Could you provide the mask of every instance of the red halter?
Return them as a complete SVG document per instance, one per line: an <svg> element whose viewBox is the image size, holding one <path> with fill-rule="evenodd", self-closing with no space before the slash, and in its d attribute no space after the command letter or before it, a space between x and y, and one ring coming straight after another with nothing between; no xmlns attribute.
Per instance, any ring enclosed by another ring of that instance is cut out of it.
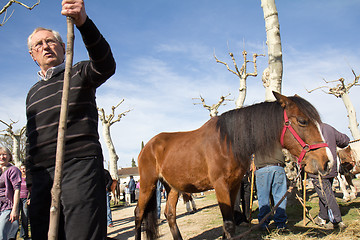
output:
<svg viewBox="0 0 360 240"><path fill-rule="evenodd" d="M291 125L291 123L287 116L285 109L284 110L284 127L282 131L280 142L283 147L284 141L284 136L287 129L289 129L292 134L298 142L299 142L303 149L302 150L299 157L298 158L298 163L300 164L303 159L304 158L306 153L314 149L316 149L324 147L328 147L328 144L326 143L321 143L310 145L306 144L300 137L296 132Z"/></svg>

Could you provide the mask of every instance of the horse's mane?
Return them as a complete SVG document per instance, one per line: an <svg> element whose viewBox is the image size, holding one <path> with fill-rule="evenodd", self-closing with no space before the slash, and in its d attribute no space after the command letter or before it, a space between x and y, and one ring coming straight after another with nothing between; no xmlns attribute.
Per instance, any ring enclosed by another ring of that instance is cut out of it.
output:
<svg viewBox="0 0 360 240"><path fill-rule="evenodd" d="M248 159L253 153L268 154L274 151L276 144L279 144L280 136L283 126L284 117L283 116L283 109L279 103L277 101L273 102L264 102L241 108L228 111L218 117L217 126L220 132L221 141L226 139L228 147L231 145L234 156L238 160L243 158ZM298 96L287 97L296 104L301 112L307 116L312 121L321 122L320 116L314 106L304 99Z"/></svg>
<svg viewBox="0 0 360 240"><path fill-rule="evenodd" d="M304 114L312 121L316 122L320 124L322 122L319 114L315 107L309 102L306 100L302 98L297 95L293 96L287 97L291 100L296 104L300 111Z"/></svg>

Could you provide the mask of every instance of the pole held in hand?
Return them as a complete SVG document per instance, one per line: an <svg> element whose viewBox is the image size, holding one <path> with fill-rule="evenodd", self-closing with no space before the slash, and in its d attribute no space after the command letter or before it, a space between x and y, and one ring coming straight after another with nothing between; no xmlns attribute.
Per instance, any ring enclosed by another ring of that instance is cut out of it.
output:
<svg viewBox="0 0 360 240"><path fill-rule="evenodd" d="M74 33L74 22L72 17L66 17L67 21L67 42L66 53L65 72L64 76L63 89L59 121L58 133L57 142L56 157L54 179L53 185L51 191L50 224L49 222L48 240L57 240L58 238L59 219L60 213L60 204L61 188L63 165L65 153L65 142L67 125L68 105L68 100L70 85L71 71L73 59Z"/></svg>

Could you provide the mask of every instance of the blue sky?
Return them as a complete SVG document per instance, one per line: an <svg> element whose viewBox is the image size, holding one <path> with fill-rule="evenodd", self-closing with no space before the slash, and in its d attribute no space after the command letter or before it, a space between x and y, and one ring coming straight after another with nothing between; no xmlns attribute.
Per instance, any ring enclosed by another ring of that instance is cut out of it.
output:
<svg viewBox="0 0 360 240"><path fill-rule="evenodd" d="M111 45L117 64L117 73L98 89L97 96L98 106L104 108L107 113L124 98L124 103L117 109L117 113L132 109L122 120L111 127L113 141L119 158L118 167L130 167L132 158L137 159L142 141L146 142L157 133L165 131L184 131L196 129L209 119L209 112L200 105L194 105L194 98L202 96L208 105L216 104L220 97L231 93L230 99L238 96L239 80L222 65L216 63L213 56L214 52L219 59L232 65L228 52L233 52L240 66L242 58L241 53L245 48L250 57L253 53L267 53L265 26L260 1L221 0L184 0L180 1L166 0L119 0L107 1L86 1L86 9L88 14ZM318 90L310 94L305 90L325 85L322 79L331 80L345 78L347 82L353 81L352 68L360 75L360 49L359 42L360 2L356 0L334 0L302 1L285 0L276 2L279 15L284 67L282 93L286 95L298 94L313 103L317 108L323 119L351 137L348 127L347 113L342 100ZM38 69L28 53L26 39L35 27L41 26L56 29L66 38L66 18L60 14L61 1L41 1L40 5L30 11L14 4L10 10L15 10L10 20L0 28L0 70L1 74L0 119L9 122L10 120L19 121L15 127L20 128L25 124L25 100L28 89L38 80L36 73ZM246 105L263 101L265 93L261 80L261 74L268 62L267 57L258 57L259 76L255 78L248 78ZM79 33L75 29L76 38L74 62L88 58ZM360 86L350 90L350 97L359 115L360 109ZM230 102L219 108L219 114L234 108L234 102ZM105 159L109 159L105 144L103 146ZM101 123L98 129L101 135ZM252 65L247 68L252 72Z"/></svg>

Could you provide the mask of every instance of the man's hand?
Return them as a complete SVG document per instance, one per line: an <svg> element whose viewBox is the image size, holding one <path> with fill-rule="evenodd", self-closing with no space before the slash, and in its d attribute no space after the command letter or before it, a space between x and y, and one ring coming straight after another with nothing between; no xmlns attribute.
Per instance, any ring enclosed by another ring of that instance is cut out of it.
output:
<svg viewBox="0 0 360 240"><path fill-rule="evenodd" d="M63 0L62 3L62 9L61 14L67 16L72 17L76 26L79 27L83 25L87 17L87 15L85 9L84 1L82 0Z"/></svg>

